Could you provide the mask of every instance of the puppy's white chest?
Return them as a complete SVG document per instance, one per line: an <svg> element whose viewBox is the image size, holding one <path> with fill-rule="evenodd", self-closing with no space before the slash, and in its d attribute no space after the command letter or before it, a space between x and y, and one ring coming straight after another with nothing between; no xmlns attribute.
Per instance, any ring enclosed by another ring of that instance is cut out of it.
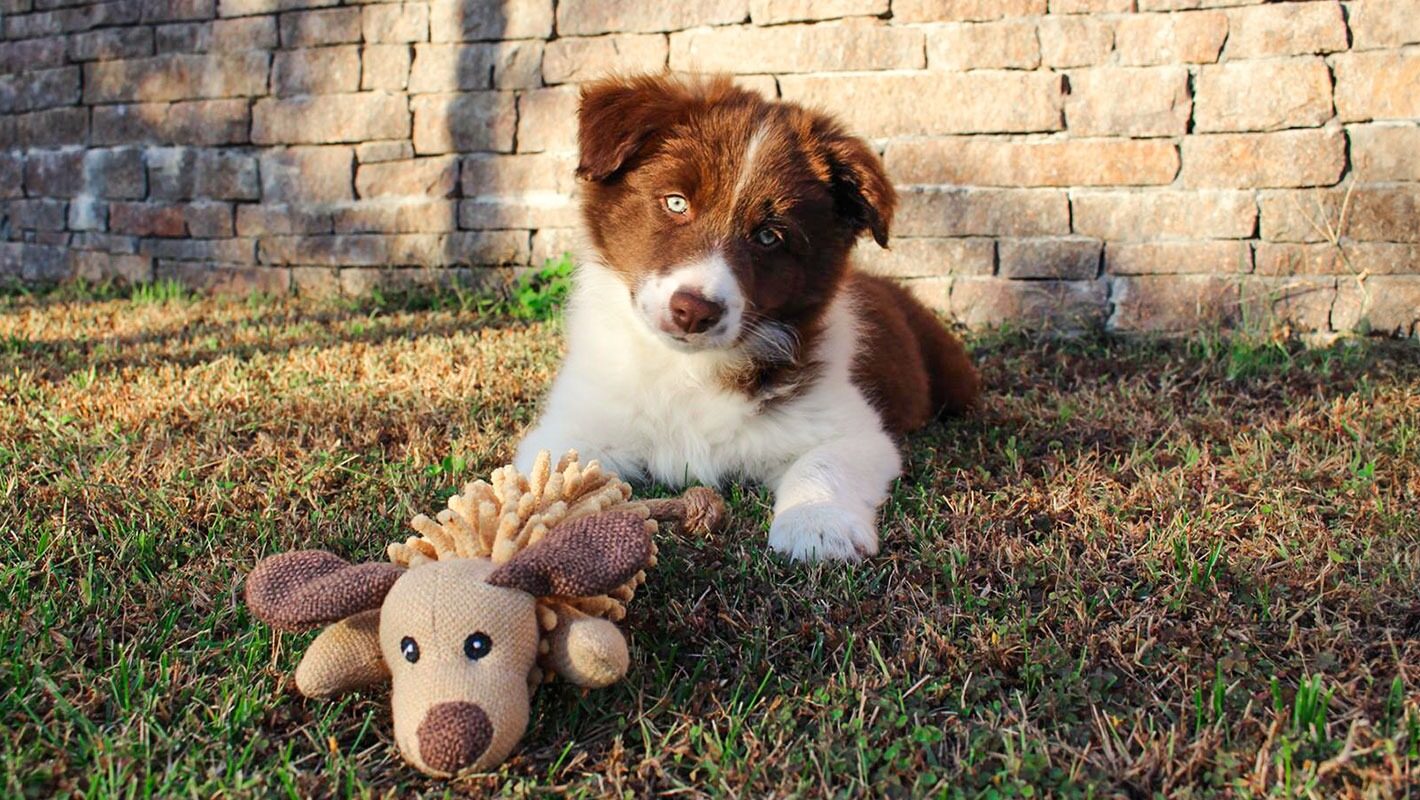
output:
<svg viewBox="0 0 1420 800"><path fill-rule="evenodd" d="M623 288L593 271L580 286L568 318L569 353L550 397L537 438L539 447L571 442L590 451L625 475L641 473L673 486L693 481L710 484L737 477L763 482L776 480L793 461L823 442L851 432L880 430L876 415L849 379L854 327L849 310L836 303L829 313L828 332L815 351L816 368L807 385L798 388L796 395L775 400L751 395L727 385L723 376L738 356L730 352L685 352L671 349L641 328Z"/></svg>
<svg viewBox="0 0 1420 800"><path fill-rule="evenodd" d="M655 429L672 427L696 434L707 442L722 442L732 440L736 429L753 424L760 411L760 403L744 395L684 374L661 373L641 376L644 385L640 389L630 391L643 425Z"/></svg>
<svg viewBox="0 0 1420 800"><path fill-rule="evenodd" d="M793 454L781 452L793 448L765 415L760 401L720 385L714 377L679 365L646 363L624 365L628 370L610 378L608 388L621 398L624 410L619 423L623 430L621 439L654 478L675 485L691 480L713 483L735 474L762 478L766 464L789 460Z"/></svg>

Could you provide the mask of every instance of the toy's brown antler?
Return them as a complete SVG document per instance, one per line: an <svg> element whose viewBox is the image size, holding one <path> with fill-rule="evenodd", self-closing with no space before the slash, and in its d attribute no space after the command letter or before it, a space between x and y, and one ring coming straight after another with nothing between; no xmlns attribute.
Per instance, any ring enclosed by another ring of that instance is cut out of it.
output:
<svg viewBox="0 0 1420 800"><path fill-rule="evenodd" d="M535 596L559 595L585 597L606 593L628 581L650 562L655 552L647 527L648 523L633 512L610 512L580 518L561 524L538 542L519 553L492 573L487 580L493 585L519 589Z"/></svg>
<svg viewBox="0 0 1420 800"><path fill-rule="evenodd" d="M390 675L381 655L378 638L379 610L386 594L405 569L385 562L353 565L326 551L308 550L278 554L259 561L247 578L245 592L247 605L257 617L279 630L298 631L333 622L312 642L295 673L297 688L308 697L321 697L378 684Z"/></svg>
<svg viewBox="0 0 1420 800"><path fill-rule="evenodd" d="M246 603L257 617L279 630L298 631L341 620L354 614L379 607L386 593L405 570L388 562L353 565L326 551L308 550L289 552L269 557L258 563L247 578L245 590Z"/></svg>

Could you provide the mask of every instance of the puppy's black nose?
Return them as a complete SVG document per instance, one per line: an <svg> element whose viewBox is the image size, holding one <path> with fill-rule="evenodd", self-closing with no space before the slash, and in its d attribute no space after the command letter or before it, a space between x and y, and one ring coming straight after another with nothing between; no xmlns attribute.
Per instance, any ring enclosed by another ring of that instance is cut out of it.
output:
<svg viewBox="0 0 1420 800"><path fill-rule="evenodd" d="M712 301L695 291L682 288L674 292L669 303L670 312L675 326L685 333L690 334L701 333L707 330L720 320L725 311L724 305Z"/></svg>
<svg viewBox="0 0 1420 800"><path fill-rule="evenodd" d="M420 757L431 769L451 775L473 764L486 750L492 738L493 728L485 712L476 704L465 702L443 702L431 707L416 731Z"/></svg>

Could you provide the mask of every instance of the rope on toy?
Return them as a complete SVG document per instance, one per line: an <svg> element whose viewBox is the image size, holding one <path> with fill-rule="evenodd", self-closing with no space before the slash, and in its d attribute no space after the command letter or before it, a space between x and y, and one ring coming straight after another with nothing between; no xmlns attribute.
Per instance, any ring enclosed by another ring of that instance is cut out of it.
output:
<svg viewBox="0 0 1420 800"><path fill-rule="evenodd" d="M685 532L704 535L717 532L725 522L726 512L724 501L718 493L707 487L692 487L678 497L672 498L643 500L653 518L661 522L672 522L680 525Z"/></svg>

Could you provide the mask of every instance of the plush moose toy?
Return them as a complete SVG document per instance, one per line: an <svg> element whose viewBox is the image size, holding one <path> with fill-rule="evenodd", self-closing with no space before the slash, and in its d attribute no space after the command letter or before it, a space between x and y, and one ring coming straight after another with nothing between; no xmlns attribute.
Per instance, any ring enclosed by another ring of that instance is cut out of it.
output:
<svg viewBox="0 0 1420 800"><path fill-rule="evenodd" d="M528 477L510 466L494 471L491 483L475 481L451 499L436 521L419 514L410 524L420 535L388 547L389 563L350 564L332 553L314 550L290 552L262 559L247 578L245 596L252 613L278 630L297 631L328 625L307 650L295 673L296 688L307 697L325 697L390 682L394 737L406 761L436 778L496 766L508 756L526 731L532 689L555 674L581 687L601 688L621 679L628 667L627 641L615 625L655 560L657 520L678 522L690 529L711 530L723 520L723 502L711 489L693 489L671 500L631 501L631 488L593 461L583 466L572 451L552 469L549 453L543 452Z"/></svg>

